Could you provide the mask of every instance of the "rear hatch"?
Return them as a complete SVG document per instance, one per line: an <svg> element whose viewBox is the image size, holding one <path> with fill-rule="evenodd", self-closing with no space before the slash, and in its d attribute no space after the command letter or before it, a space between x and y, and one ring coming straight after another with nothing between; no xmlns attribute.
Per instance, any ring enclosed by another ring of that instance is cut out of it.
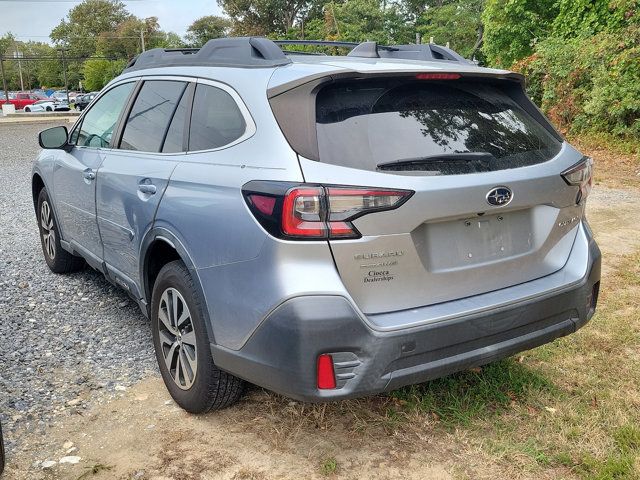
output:
<svg viewBox="0 0 640 480"><path fill-rule="evenodd" d="M576 204L576 187L568 185L559 174L581 159L581 155L564 142L524 94L520 83L512 80L438 73L366 78L342 78L320 83L310 91L318 158L300 158L306 183L361 186L412 191L411 198L395 209L367 214L352 221L362 238L329 240L336 266L348 291L364 313L371 314L419 307L464 298L526 282L556 272L564 266L570 253L584 206ZM279 101L271 99L276 117L281 118ZM314 157L313 148L307 150L307 157Z"/></svg>

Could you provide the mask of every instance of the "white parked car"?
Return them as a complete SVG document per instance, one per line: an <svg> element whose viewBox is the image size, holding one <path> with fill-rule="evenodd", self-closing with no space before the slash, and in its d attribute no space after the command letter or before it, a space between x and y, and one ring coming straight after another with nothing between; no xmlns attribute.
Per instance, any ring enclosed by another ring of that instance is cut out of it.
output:
<svg viewBox="0 0 640 480"><path fill-rule="evenodd" d="M24 112L29 112L54 111L57 102L50 100L39 100L32 104L24 107Z"/></svg>
<svg viewBox="0 0 640 480"><path fill-rule="evenodd" d="M49 99L45 100L40 100L30 105L24 107L24 112L41 112L62 111L66 111L70 110L68 103L65 101L56 101Z"/></svg>

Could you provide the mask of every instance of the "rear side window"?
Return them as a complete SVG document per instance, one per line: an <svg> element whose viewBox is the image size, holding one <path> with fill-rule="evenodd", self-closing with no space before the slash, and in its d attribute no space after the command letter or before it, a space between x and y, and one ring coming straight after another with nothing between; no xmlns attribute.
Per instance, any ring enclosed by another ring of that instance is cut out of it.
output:
<svg viewBox="0 0 640 480"><path fill-rule="evenodd" d="M162 153L176 153L184 151L183 145L184 131L187 114L187 110L189 106L190 100L189 90L185 90L178 104L168 130L162 149Z"/></svg>
<svg viewBox="0 0 640 480"><path fill-rule="evenodd" d="M120 144L120 149L150 152L159 152L161 148L171 120L185 90L187 83L176 81L145 81L137 96L126 122Z"/></svg>
<svg viewBox="0 0 640 480"><path fill-rule="evenodd" d="M459 80L438 82L395 79L347 81L330 85L322 89L316 97L316 118L319 155L322 162L360 169L392 172L413 171L417 174L428 175L461 174L500 170L536 164L549 160L559 152L562 143L495 84Z"/></svg>
<svg viewBox="0 0 640 480"><path fill-rule="evenodd" d="M207 150L221 147L229 144L241 137L246 129L246 122L234 99L225 91L219 88L203 84L198 84L195 91L190 128L189 145L189 151Z"/></svg>

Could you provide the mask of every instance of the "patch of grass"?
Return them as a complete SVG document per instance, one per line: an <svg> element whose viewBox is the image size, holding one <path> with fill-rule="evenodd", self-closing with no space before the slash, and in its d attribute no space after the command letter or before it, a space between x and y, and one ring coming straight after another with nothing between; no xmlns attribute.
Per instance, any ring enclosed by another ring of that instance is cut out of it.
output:
<svg viewBox="0 0 640 480"><path fill-rule="evenodd" d="M570 454L566 452L560 452L555 454L551 458L551 463L553 464L560 465L566 467L573 467L575 464L574 460Z"/></svg>
<svg viewBox="0 0 640 480"><path fill-rule="evenodd" d="M478 386L471 386L477 400L481 397L486 405L498 405L497 415L476 415L477 420L464 428L468 438L473 438L481 448L514 472L530 471L550 474L554 477L581 478L588 480L623 479L640 479L640 370L637 365L640 355L640 252L622 258L618 268L602 280L603 290L597 314L587 326L575 334L527 353L521 374L515 378L543 379L542 385L535 380L524 381L512 380L506 384L520 386L520 397L507 408L501 394L478 393Z"/></svg>
<svg viewBox="0 0 640 480"><path fill-rule="evenodd" d="M544 391L553 395L556 390L551 382L540 374L513 359L508 359L476 369L466 371L419 385L410 386L394 391L391 395L407 408L430 414L447 427L468 426L476 419L500 412L515 402L520 401L528 397L532 391Z"/></svg>
<svg viewBox="0 0 640 480"><path fill-rule="evenodd" d="M326 476L332 475L336 473L338 468L338 463L336 459L332 457L324 459L321 463L320 468L321 473Z"/></svg>
<svg viewBox="0 0 640 480"><path fill-rule="evenodd" d="M265 480L265 475L263 472L254 470L244 467L243 467L234 474L231 480Z"/></svg>
<svg viewBox="0 0 640 480"><path fill-rule="evenodd" d="M632 456L621 454L613 454L601 460L589 455L585 456L582 460L581 464L576 468L576 472L580 474L585 480L613 480L617 479L624 480L630 480L640 478L633 472L633 465L634 461Z"/></svg>
<svg viewBox="0 0 640 480"><path fill-rule="evenodd" d="M634 425L624 425L616 430L613 435L613 437L619 450L623 453L636 452L640 450L640 429Z"/></svg>

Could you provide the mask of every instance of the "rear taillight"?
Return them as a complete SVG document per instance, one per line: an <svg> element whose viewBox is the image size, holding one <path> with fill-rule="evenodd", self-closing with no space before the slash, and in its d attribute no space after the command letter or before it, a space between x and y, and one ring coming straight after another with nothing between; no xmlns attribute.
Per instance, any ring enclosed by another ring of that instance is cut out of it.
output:
<svg viewBox="0 0 640 480"><path fill-rule="evenodd" d="M324 189L320 187L297 187L291 189L285 194L283 203L281 227L284 234L291 237L325 238L326 234L326 224L324 220L324 208L322 204L324 201Z"/></svg>
<svg viewBox="0 0 640 480"><path fill-rule="evenodd" d="M412 195L412 191L357 187L309 185L293 185L281 182L265 182L253 181L244 186L243 193L249 207L256 218L268 232L279 238L302 239L339 239L360 238L360 234L351 222L357 218L367 214L398 208Z"/></svg>
<svg viewBox="0 0 640 480"><path fill-rule="evenodd" d="M593 160L588 157L584 157L580 162L566 170L561 174L566 183L570 185L579 187L578 193L576 199L576 204L578 204L589 195L592 187L593 177Z"/></svg>

